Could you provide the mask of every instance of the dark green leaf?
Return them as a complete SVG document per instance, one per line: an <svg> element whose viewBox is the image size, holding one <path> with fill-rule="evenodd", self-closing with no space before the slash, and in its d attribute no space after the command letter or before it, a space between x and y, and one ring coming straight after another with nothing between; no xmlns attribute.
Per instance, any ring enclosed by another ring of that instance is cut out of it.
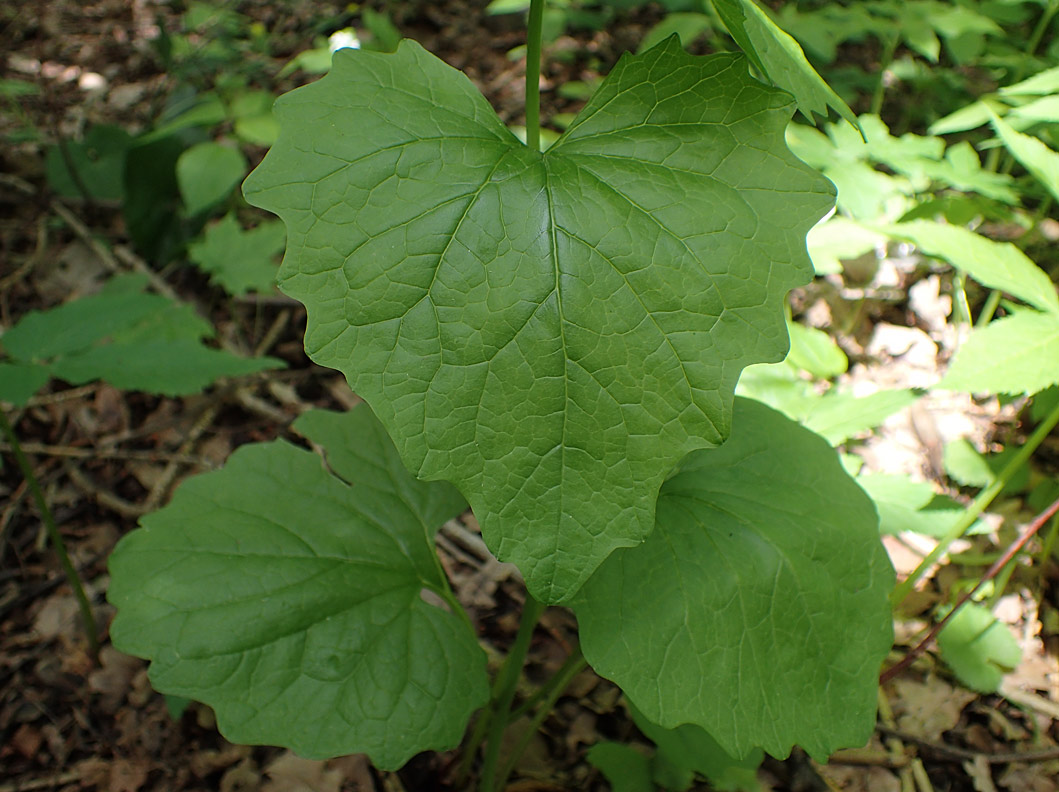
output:
<svg viewBox="0 0 1059 792"><path fill-rule="evenodd" d="M649 719L671 729L687 722L704 728L733 757L745 757L758 745L776 756L785 756L795 742L821 760L838 748L862 745L873 732L879 668L892 643L892 617L887 599L895 577L878 535L875 508L848 476L828 443L763 405L741 399L737 401L732 435L722 447L695 452L663 487L658 501L657 528L640 547L615 551L574 600L586 658L599 673L616 682Z"/></svg>
<svg viewBox="0 0 1059 792"><path fill-rule="evenodd" d="M520 565L532 594L551 603L569 598L613 548L638 544L651 530L657 488L676 462L691 449L718 443L728 434L731 392L744 364L783 357L787 340L780 307L785 291L812 276L803 236L831 203L831 186L787 152L782 135L791 110L787 96L750 79L741 56L691 57L673 40L641 56L625 56L565 133L544 155L530 151L512 136L468 79L409 41L391 55L341 49L328 76L277 101L282 136L244 187L249 201L279 214L288 226L288 252L279 276L282 290L308 304L307 352L317 363L342 370L383 421L409 467L424 479L450 479L467 495L495 554Z"/></svg>

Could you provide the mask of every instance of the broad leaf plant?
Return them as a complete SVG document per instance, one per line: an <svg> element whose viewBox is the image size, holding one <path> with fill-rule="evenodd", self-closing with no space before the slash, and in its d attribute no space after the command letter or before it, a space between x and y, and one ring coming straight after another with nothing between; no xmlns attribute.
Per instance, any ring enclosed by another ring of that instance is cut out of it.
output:
<svg viewBox="0 0 1059 792"><path fill-rule="evenodd" d="M624 55L557 143L540 152L538 94L542 0L533 0L529 17L526 145L507 129L469 79L408 40L390 54L340 49L327 76L278 100L279 139L243 186L246 198L284 220L288 243L278 285L308 308L305 348L315 362L342 371L364 403L346 414L308 412L293 428L324 457L284 441L239 448L224 469L188 480L167 506L120 543L111 560L114 645L152 661L150 676L158 690L207 702L230 740L278 744L315 759L363 751L381 768L396 769L419 751L454 747L479 709L468 751L485 741L482 788L501 788L500 743L533 624L545 605L566 604L578 617L586 662L620 686L637 712L660 728L699 727L736 761L761 749L782 757L797 743L817 758L866 740L873 727L877 673L892 639L889 603L894 574L879 542L875 507L845 472L828 442L764 405L732 395L742 368L786 356L785 295L812 277L805 234L833 205L831 182L790 154L783 133L795 107L791 95L757 78L794 88L806 114L838 103L800 52L752 3L719 4L749 55L689 56L673 37L640 55ZM519 566L529 591L520 635L490 692L484 655L435 552L434 533L469 504L494 555Z"/></svg>

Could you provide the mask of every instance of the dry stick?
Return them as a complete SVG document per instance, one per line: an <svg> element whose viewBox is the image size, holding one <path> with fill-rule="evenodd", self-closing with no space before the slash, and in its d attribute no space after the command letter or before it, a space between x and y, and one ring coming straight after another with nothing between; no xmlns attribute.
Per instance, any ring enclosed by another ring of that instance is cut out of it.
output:
<svg viewBox="0 0 1059 792"><path fill-rule="evenodd" d="M1015 762L1040 762L1059 758L1059 746L1032 751L1016 752L980 753L972 750L935 742L904 732L880 724L876 729L882 734L915 744L951 761L961 761L983 759L990 764L1003 764Z"/></svg>
<svg viewBox="0 0 1059 792"><path fill-rule="evenodd" d="M1059 499L1056 499L1053 503L1033 520L1023 533L987 571L971 590L967 591L945 617L935 624L929 633L899 662L882 673L880 677L880 684L886 683L909 665L925 651L938 634L961 607L987 582L993 579L1016 555L1022 548L1059 509Z"/></svg>
<svg viewBox="0 0 1059 792"><path fill-rule="evenodd" d="M21 443L20 446L25 453L77 459L107 459L158 462L171 461L194 466L210 468L214 466L210 460L185 453L177 453L161 451L127 450L52 445L37 443ZM9 444L0 443L0 451L12 451L13 447Z"/></svg>
<svg viewBox="0 0 1059 792"><path fill-rule="evenodd" d="M66 550L65 543L58 529L43 493L30 465L20 446L13 428L1 410L0 413L0 430L6 436L17 463L37 504L46 530L77 600L92 659L98 663L99 640L96 625L90 604L81 581Z"/></svg>

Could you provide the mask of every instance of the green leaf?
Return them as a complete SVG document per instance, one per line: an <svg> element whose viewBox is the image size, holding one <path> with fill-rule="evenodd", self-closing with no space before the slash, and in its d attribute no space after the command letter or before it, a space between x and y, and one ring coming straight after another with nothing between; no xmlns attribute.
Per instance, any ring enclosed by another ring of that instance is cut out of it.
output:
<svg viewBox="0 0 1059 792"><path fill-rule="evenodd" d="M998 135L1011 153L1053 196L1059 199L1059 154L1049 148L1038 139L1018 132L995 114L991 118L991 122Z"/></svg>
<svg viewBox="0 0 1059 792"><path fill-rule="evenodd" d="M119 201L125 196L123 184L126 153L134 141L128 132L117 126L96 125L88 131L81 142L68 142L64 144L65 148L59 146L49 147L46 157L46 172L49 186L63 197ZM87 195L82 192L83 187Z"/></svg>
<svg viewBox="0 0 1059 792"><path fill-rule="evenodd" d="M274 259L284 248L285 232L281 223L273 221L265 222L245 232L232 212L219 221L207 227L203 238L189 245L187 257L198 266L211 274L211 279L231 294L241 296L251 291L266 292L272 290L279 269Z"/></svg>
<svg viewBox="0 0 1059 792"><path fill-rule="evenodd" d="M929 483L912 479L906 475L872 473L859 475L856 480L872 499L878 512L880 533L896 535L906 531L938 538L945 535L964 511L962 505L936 493ZM967 534L978 534L989 530L987 523L978 520Z"/></svg>
<svg viewBox="0 0 1059 792"><path fill-rule="evenodd" d="M848 360L845 354L827 333L818 329L801 325L795 322L788 322L791 348L786 361L817 378L828 379L845 372L848 366Z"/></svg>
<svg viewBox="0 0 1059 792"><path fill-rule="evenodd" d="M205 211L226 200L245 175L248 164L241 152L236 149L216 143L201 143L188 149L181 154L176 163L176 175L181 197L188 215L193 216Z"/></svg>
<svg viewBox="0 0 1059 792"><path fill-rule="evenodd" d="M23 406L50 380L50 375L46 367L30 363L16 363L0 362L0 401L7 402L17 407Z"/></svg>
<svg viewBox="0 0 1059 792"><path fill-rule="evenodd" d="M731 394L740 369L751 362L781 359L788 345L780 305L787 290L812 276L803 236L831 203L830 185L785 150L782 132L791 112L788 97L749 78L741 56L691 57L673 39L643 55L625 55L564 135L542 156L516 141L468 79L408 40L393 55L339 50L329 75L276 101L282 136L243 188L249 201L280 215L288 226L288 251L280 273L280 288L308 305L307 353L319 364L340 369L385 424L406 463L421 479L450 479L467 495L493 553L519 565L534 596L551 603L570 598L612 549L638 544L651 531L658 487L677 461L691 449L721 442L728 433Z"/></svg>
<svg viewBox="0 0 1059 792"><path fill-rule="evenodd" d="M833 445L837 445L860 433L877 427L888 417L915 402L920 395L905 388L879 391L865 396L856 396L852 393L832 390L817 400L803 417L802 422L805 426L826 439Z"/></svg>
<svg viewBox="0 0 1059 792"><path fill-rule="evenodd" d="M1021 661L1021 650L1015 638L1004 624L998 621L988 608L969 602L965 603L936 637L942 658L953 670L960 681L969 687L983 693L992 693L998 690L1004 674L1014 670Z"/></svg>
<svg viewBox="0 0 1059 792"><path fill-rule="evenodd" d="M1045 272L1035 265L1021 250L1011 243L994 241L965 228L924 220L920 220L881 227L877 229L894 237L912 242L926 254L943 259L964 272L986 287L1003 291L1043 310L1059 314L1059 299L1055 286Z"/></svg>
<svg viewBox="0 0 1059 792"><path fill-rule="evenodd" d="M857 118L846 104L809 64L800 45L790 36L776 25L764 11L752 0L711 0L715 9L736 42L757 68L777 86L791 93L795 98L800 112L811 122L815 122L814 113L827 118L829 106L856 128Z"/></svg>
<svg viewBox="0 0 1059 792"><path fill-rule="evenodd" d="M44 311L32 311L24 316L2 336L3 346L11 357L24 361L43 361L84 348L145 321L168 304L167 300L156 295L122 292L113 294L103 294L73 300L60 306Z"/></svg>
<svg viewBox="0 0 1059 792"><path fill-rule="evenodd" d="M795 742L821 760L839 747L863 745L873 731L879 667L892 643L892 618L887 598L895 577L879 540L874 505L843 469L827 442L759 403L740 399L736 403L732 434L725 446L693 453L659 493L656 529L640 547L616 551L587 583L572 605L581 628L583 653L596 671L617 683L647 718L670 729L688 722L706 730L732 757L745 757L758 746L775 756L785 756Z"/></svg>
<svg viewBox="0 0 1059 792"><path fill-rule="evenodd" d="M237 376L286 365L275 358L242 358L228 352L202 346L200 339L214 335L212 326L196 314L191 306L173 302L161 296L135 291L144 284L134 276L118 277L109 280L103 292L44 311L33 311L21 318L2 338L3 347L14 360L26 364L39 364L39 368L76 385L101 378L120 388L181 396L199 391L221 376Z"/></svg>
<svg viewBox="0 0 1059 792"><path fill-rule="evenodd" d="M203 701L215 709L220 730L235 743L282 745L309 759L364 752L382 769L395 769L420 750L452 748L460 740L470 715L487 697L485 658L465 617L423 601L422 589L450 598L431 543L435 524L428 529L396 493L438 487L410 479L366 406L342 416L344 435L363 438L361 463L376 483L348 485L326 471L317 456L281 441L238 448L222 470L186 480L167 507L142 519L142 528L125 537L111 556L109 598L119 611L110 632L120 650L152 660L149 677L159 691Z"/></svg>
<svg viewBox="0 0 1059 792"><path fill-rule="evenodd" d="M1000 94L1020 96L1029 95L1039 95L1044 96L1059 93L1059 66L1045 70L1017 83L999 89Z"/></svg>
<svg viewBox="0 0 1059 792"><path fill-rule="evenodd" d="M49 368L54 376L76 385L101 379L123 390L138 390L172 396L188 395L199 392L221 377L238 376L285 367L284 361L272 357L244 358L223 350L206 347L195 340L185 338L172 340L146 340L135 343L102 345L69 354L55 361Z"/></svg>
<svg viewBox="0 0 1059 792"><path fill-rule="evenodd" d="M961 346L942 381L936 387L941 389L972 392L986 392L1030 395L1059 382L1059 314L1023 310L1012 316L994 321L984 327L974 329L965 343Z"/></svg>
<svg viewBox="0 0 1059 792"><path fill-rule="evenodd" d="M637 52L645 52L674 34L678 36L682 46L687 48L705 33L713 29L713 21L709 15L697 12L670 12L645 34L638 48Z"/></svg>
<svg viewBox="0 0 1059 792"><path fill-rule="evenodd" d="M653 775L656 782L668 790L686 790L690 788L697 773L709 779L711 788L723 792L756 792L761 789L756 777L756 772L763 758L763 753L760 749L752 751L746 759L738 760L728 755L712 737L696 725L685 724L673 729L666 729L653 723L630 703L629 708L634 721L641 732L658 746L653 762Z"/></svg>
<svg viewBox="0 0 1059 792"><path fill-rule="evenodd" d="M590 764L599 770L610 784L613 792L653 792L656 788L651 775L651 760L631 747L620 743L610 742L601 742L592 746L586 753L586 758Z"/></svg>
<svg viewBox="0 0 1059 792"><path fill-rule="evenodd" d="M423 483L410 475L395 453L392 442L380 423L363 417L369 410L356 408L357 420L352 420L345 414L322 410L313 410L302 414L293 424L294 430L321 447L330 470L342 480L398 498L406 508L417 516L426 531L431 532L448 519L467 509L466 501L458 491L446 482Z"/></svg>

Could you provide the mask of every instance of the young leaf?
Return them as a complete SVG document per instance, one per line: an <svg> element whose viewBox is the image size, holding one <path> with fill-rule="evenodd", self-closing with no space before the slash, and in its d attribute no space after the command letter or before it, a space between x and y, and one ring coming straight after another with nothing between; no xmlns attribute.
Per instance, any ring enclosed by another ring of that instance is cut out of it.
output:
<svg viewBox="0 0 1059 792"><path fill-rule="evenodd" d="M417 482L408 475L368 408L364 405L339 418L305 418L309 426L343 424L337 438L358 438L359 468L369 483L348 485L325 470L319 457L281 441L238 448L222 470L186 480L167 507L142 519L142 528L124 537L110 558L110 600L119 610L110 632L120 650L152 660L150 679L159 691L201 700L215 709L220 730L235 743L283 745L310 759L364 751L380 768L395 769L420 750L450 748L459 741L471 712L487 699L485 658L466 619L421 599L424 588L446 597L449 590L431 544L437 522L427 527L401 495L410 492L427 501L446 498L447 485ZM430 512L433 518L453 517L463 505L450 499L451 510Z"/></svg>
<svg viewBox="0 0 1059 792"><path fill-rule="evenodd" d="M655 792L656 788L651 776L651 760L628 745L612 742L601 742L594 745L587 751L586 758L591 765L599 770L611 785L612 792Z"/></svg>
<svg viewBox="0 0 1059 792"><path fill-rule="evenodd" d="M281 215L288 227L288 251L279 277L281 289L308 305L307 350L316 363L340 369L385 424L409 467L421 478L452 480L468 497L496 556L519 565L534 596L551 603L569 598L613 548L637 544L651 531L657 488L678 460L691 449L722 442L728 431L731 394L740 369L751 362L781 359L787 347L780 301L787 290L812 276L803 236L831 203L830 185L787 152L782 133L790 112L788 97L749 78L741 56L691 57L673 39L643 55L625 55L564 135L542 156L515 140L467 78L408 40L392 55L342 49L327 77L277 100L282 136L244 186L248 201Z"/></svg>
<svg viewBox="0 0 1059 792"><path fill-rule="evenodd" d="M985 286L1003 291L1045 311L1059 314L1059 299L1055 286L1045 272L1013 244L991 240L968 229L925 220L918 220L882 227L877 229L896 238L910 241L927 254L947 261Z"/></svg>
<svg viewBox="0 0 1059 792"><path fill-rule="evenodd" d="M1059 199L1059 154L1052 150L1038 139L1017 131L995 114L991 114L991 122L998 135L1011 153L1053 196Z"/></svg>
<svg viewBox="0 0 1059 792"><path fill-rule="evenodd" d="M226 200L246 172L247 162L242 153L236 149L216 143L201 143L190 148L181 154L176 164L176 175L181 195L187 214L191 216L201 213Z"/></svg>
<svg viewBox="0 0 1059 792"><path fill-rule="evenodd" d="M719 448L694 452L663 487L658 502L656 529L640 547L616 551L586 584L574 602L586 658L599 673L615 681L649 720L671 728L687 722L703 727L732 756L743 757L756 747L784 757L795 742L820 759L840 747L864 744L873 729L879 667L892 643L892 620L887 598L895 576L878 538L875 508L861 489L849 478L827 442L759 403L737 399L730 440Z"/></svg>
<svg viewBox="0 0 1059 792"><path fill-rule="evenodd" d="M998 690L1004 674L1016 668L1021 661L1021 650L1014 637L1005 625L998 620L988 608L971 602L964 604L937 636L937 640L942 659L953 669L960 681L972 689L985 693L992 693Z"/></svg>
<svg viewBox="0 0 1059 792"><path fill-rule="evenodd" d="M1032 394L1059 382L1059 314L1025 310L974 330L955 356L947 373L937 387L942 389L972 392L987 392L1014 394Z"/></svg>
<svg viewBox="0 0 1059 792"><path fill-rule="evenodd" d="M791 93L795 98L800 112L809 120L815 122L814 113L827 118L829 106L852 125L858 127L857 118L846 104L809 64L800 45L790 36L776 25L766 13L752 0L711 0L715 9L736 42L757 68L777 86Z"/></svg>
<svg viewBox="0 0 1059 792"><path fill-rule="evenodd" d="M188 258L211 275L211 279L232 295L240 296L252 291L269 292L275 284L278 268L273 260L284 248L285 233L282 224L274 221L263 223L245 232L231 212L221 220L207 228L202 239L189 244Z"/></svg>
<svg viewBox="0 0 1059 792"><path fill-rule="evenodd" d="M653 723L630 703L629 708L634 721L641 732L657 745L657 752L652 761L654 780L668 790L686 790L691 787L696 773L708 778L711 788L723 792L756 792L762 788L756 779L756 772L763 758L763 753L759 748L742 760L737 760L727 754L713 738L698 726L685 724L669 730Z"/></svg>

